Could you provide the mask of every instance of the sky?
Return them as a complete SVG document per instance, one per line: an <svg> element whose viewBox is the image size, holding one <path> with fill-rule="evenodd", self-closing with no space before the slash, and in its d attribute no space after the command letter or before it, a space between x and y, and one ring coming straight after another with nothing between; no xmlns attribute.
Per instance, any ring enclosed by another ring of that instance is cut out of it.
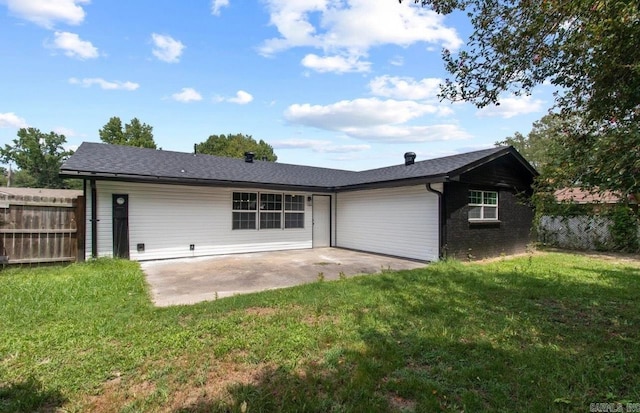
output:
<svg viewBox="0 0 640 413"><path fill-rule="evenodd" d="M544 116L553 103L552 86L541 85L529 96L502 95L499 105L478 110L473 104L439 100L439 85L447 76L441 56L444 47L455 53L463 49L472 29L464 14L442 16L406 0L401 4L396 0L132 0L0 0L0 145L11 143L20 127L32 127L65 135L68 148L74 149L84 141L100 142L98 131L115 115L127 124L133 117L153 127L154 140L161 149L191 153L194 144L204 141L211 135L242 133L271 144L280 162L352 170L362 170L403 163L404 152L416 152L417 161L490 147L516 132L529 133L532 123Z"/></svg>

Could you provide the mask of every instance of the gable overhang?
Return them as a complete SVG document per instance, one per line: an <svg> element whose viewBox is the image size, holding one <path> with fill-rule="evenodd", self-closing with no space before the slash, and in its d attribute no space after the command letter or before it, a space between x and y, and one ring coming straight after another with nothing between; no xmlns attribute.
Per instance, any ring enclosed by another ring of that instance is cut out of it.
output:
<svg viewBox="0 0 640 413"><path fill-rule="evenodd" d="M504 149L486 157L467 164L450 172L448 175L454 180L461 175L479 167L485 165L505 156L511 155L534 177L538 176L539 174L532 165L511 146Z"/></svg>

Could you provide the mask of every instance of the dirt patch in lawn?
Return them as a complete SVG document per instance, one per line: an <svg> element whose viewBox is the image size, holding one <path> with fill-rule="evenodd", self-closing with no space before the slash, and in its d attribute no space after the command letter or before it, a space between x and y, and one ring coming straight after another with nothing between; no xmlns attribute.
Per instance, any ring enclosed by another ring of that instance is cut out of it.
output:
<svg viewBox="0 0 640 413"><path fill-rule="evenodd" d="M271 316L277 313L278 309L273 308L269 307L251 307L244 310L244 311L247 315L256 316Z"/></svg>
<svg viewBox="0 0 640 413"><path fill-rule="evenodd" d="M82 403L82 410L102 413L118 411L128 407L134 410L151 410L159 412L192 411L206 411L210 407L220 404L226 405L234 403L228 389L238 385L249 385L257 383L269 367L267 364L247 364L224 361L216 361L205 371L194 375L184 382L175 377L176 372L163 377L155 382L150 380L136 381L137 377L132 375L128 378L124 377L107 381L98 393L85 399Z"/></svg>

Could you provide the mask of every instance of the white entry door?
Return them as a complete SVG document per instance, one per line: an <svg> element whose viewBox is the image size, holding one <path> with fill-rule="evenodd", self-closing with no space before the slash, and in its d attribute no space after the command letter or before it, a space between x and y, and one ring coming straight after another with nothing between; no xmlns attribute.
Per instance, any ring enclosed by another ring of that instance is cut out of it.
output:
<svg viewBox="0 0 640 413"><path fill-rule="evenodd" d="M330 247L330 203L331 197L327 195L313 195L313 248L324 247Z"/></svg>

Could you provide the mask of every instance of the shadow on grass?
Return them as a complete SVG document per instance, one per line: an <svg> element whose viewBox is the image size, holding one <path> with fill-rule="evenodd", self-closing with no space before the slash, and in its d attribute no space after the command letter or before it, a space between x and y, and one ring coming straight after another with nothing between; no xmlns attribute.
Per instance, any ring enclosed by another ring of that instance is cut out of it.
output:
<svg viewBox="0 0 640 413"><path fill-rule="evenodd" d="M482 269L460 271L447 266L441 271L409 271L359 280L360 287L377 294L375 299L353 307L352 315L362 347L345 349L335 345L325 350L320 360L304 362L294 368L274 366L261 371L251 383L229 386L230 399L207 400L182 408L178 412L305 412L469 411L560 412L587 411L591 402L640 400L640 390L635 384L640 373L640 351L636 345L640 335L636 327L640 322L638 306L632 298L638 293L637 270L601 271L600 275L612 280L611 286L558 277L551 273L547 276L529 275L525 263L521 268L497 273Z"/></svg>
<svg viewBox="0 0 640 413"><path fill-rule="evenodd" d="M559 402L565 395L556 389L549 390L548 386L562 380L562 360L554 361L554 351L540 349L523 354L516 351L502 351L488 344L460 343L444 340L413 340L409 345L399 337L391 337L371 331L367 335L367 348L363 351L338 351L318 364L308 364L292 370L279 366L263 370L253 383L229 386L230 400L209 400L176 410L181 413L230 412L423 412L450 411L488 412L499 411L524 412L566 412L588 408L573 399ZM536 365L547 365L548 376L542 379L536 373Z"/></svg>
<svg viewBox="0 0 640 413"><path fill-rule="evenodd" d="M52 390L46 389L42 383L32 377L22 382L5 385L0 385L0 412L54 412L67 401L58 390Z"/></svg>

